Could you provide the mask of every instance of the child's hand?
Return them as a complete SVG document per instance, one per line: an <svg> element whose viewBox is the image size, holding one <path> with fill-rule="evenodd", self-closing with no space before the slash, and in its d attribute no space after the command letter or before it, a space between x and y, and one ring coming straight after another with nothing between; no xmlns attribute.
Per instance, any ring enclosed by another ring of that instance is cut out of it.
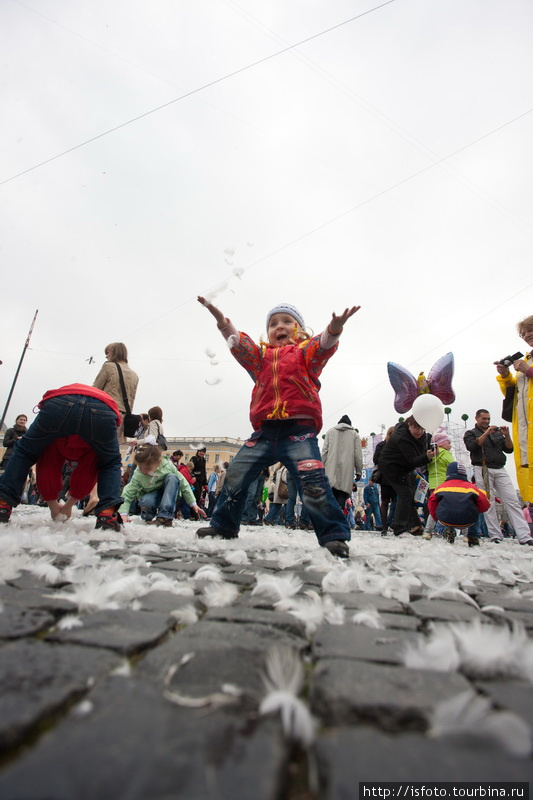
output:
<svg viewBox="0 0 533 800"><path fill-rule="evenodd" d="M197 300L205 307L206 307L215 318L217 322L218 327L222 328L226 326L227 320L223 313L218 308L208 301L202 296L198 296Z"/></svg>
<svg viewBox="0 0 533 800"><path fill-rule="evenodd" d="M351 308L346 308L342 314L337 315L333 311L331 321L328 326L329 333L333 335L337 335L341 333L344 325L348 319L356 313L360 308L360 306L355 306Z"/></svg>

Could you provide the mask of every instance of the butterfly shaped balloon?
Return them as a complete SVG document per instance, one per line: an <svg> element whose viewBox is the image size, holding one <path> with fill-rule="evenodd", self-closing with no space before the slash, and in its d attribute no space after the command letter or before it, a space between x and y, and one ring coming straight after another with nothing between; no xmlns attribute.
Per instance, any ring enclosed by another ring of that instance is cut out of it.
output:
<svg viewBox="0 0 533 800"><path fill-rule="evenodd" d="M395 392L394 405L395 410L402 415L411 409L416 398L420 395L428 393L434 395L445 404L452 404L455 400L455 394L452 387L452 382L454 370L454 354L450 352L443 356L434 364L427 377L421 371L417 379L404 367L393 362L388 362L387 367L390 382Z"/></svg>

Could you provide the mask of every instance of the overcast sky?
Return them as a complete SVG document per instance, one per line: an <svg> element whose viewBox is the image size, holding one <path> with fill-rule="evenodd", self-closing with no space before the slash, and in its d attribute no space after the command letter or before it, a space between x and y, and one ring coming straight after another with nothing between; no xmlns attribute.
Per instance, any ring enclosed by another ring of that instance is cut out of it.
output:
<svg viewBox="0 0 533 800"><path fill-rule="evenodd" d="M0 194L2 286L0 400L3 409L35 309L40 313L6 420L31 411L45 391L71 382L92 383L103 361L105 344L124 340L140 380L135 411L161 405L168 435L247 437L251 379L231 357L208 312L196 302L196 295L214 291L217 303L237 326L258 340L264 332L266 311L283 300L296 305L313 331L321 331L334 311L356 303L362 308L347 324L339 350L321 375L325 431L346 412L364 435L398 421L385 364L394 360L418 375L449 350L455 354L453 421L485 405L499 421L501 402L492 361L522 348L514 324L533 312L532 242L533 234L533 5L530 0L394 0L382 6L369 0L96 0L4 0L0 5L1 88Z"/></svg>

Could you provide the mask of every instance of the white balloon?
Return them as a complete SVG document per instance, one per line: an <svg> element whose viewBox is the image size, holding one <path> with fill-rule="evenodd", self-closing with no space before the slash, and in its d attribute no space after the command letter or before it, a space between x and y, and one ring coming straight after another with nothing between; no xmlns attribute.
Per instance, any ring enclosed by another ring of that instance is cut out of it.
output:
<svg viewBox="0 0 533 800"><path fill-rule="evenodd" d="M417 423L427 431L433 434L443 421L444 415L444 407L441 401L433 395L427 393L418 396L414 402L412 407L411 412Z"/></svg>

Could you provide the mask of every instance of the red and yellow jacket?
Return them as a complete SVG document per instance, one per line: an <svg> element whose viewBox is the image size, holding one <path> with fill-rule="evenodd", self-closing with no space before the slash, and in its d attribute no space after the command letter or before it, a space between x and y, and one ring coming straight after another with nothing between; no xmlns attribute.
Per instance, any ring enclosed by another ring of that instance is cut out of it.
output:
<svg viewBox="0 0 533 800"><path fill-rule="evenodd" d="M265 344L257 345L246 333L239 333L239 342L230 348L235 359L248 371L255 383L252 395L250 410L250 419L254 430L260 429L263 421L302 418L311 418L318 433L322 427L322 410L319 395L320 384L319 377L324 366L338 348L338 342L326 350L321 348L321 334L297 344L290 344L279 347Z"/></svg>
<svg viewBox="0 0 533 800"><path fill-rule="evenodd" d="M479 489L476 485L462 479L450 479L438 486L428 500L428 508L433 518L445 525L453 527L469 527L477 520L479 513L483 513L489 509L490 503L485 493Z"/></svg>

